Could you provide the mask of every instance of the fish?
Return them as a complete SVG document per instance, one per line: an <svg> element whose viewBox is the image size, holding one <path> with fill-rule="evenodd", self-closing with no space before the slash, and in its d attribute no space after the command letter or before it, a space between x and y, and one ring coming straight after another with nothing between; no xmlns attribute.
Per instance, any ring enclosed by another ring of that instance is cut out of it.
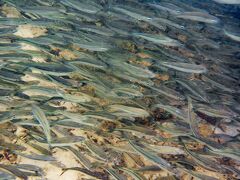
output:
<svg viewBox="0 0 240 180"><path fill-rule="evenodd" d="M205 175L201 173L199 173L189 170L185 168L182 168L182 172L183 171L187 173L196 178L210 180L217 180L217 178L211 176Z"/></svg>
<svg viewBox="0 0 240 180"><path fill-rule="evenodd" d="M227 148L218 143L215 142L201 137L201 136L198 130L198 125L196 120L196 116L194 112L193 113L193 108L192 101L190 97L188 97L188 118L190 126L191 129L194 136L194 137L189 136L189 137L206 145L209 149L211 151L217 154L220 154L227 157L235 159L239 159L240 155L233 150L230 150Z"/></svg>
<svg viewBox="0 0 240 180"><path fill-rule="evenodd" d="M130 175L133 179L138 180L145 180L147 179L143 176L142 176L133 170L132 169L124 168L118 168L121 170Z"/></svg>
<svg viewBox="0 0 240 180"><path fill-rule="evenodd" d="M44 64L40 65L39 63L37 64L32 64L33 66L28 68L33 71L38 71L38 72L50 75L61 76L68 75L72 72L74 71L70 68L64 65L54 64L52 64L52 67L49 63L48 65Z"/></svg>
<svg viewBox="0 0 240 180"><path fill-rule="evenodd" d="M89 26L83 25L78 28L82 31L84 31L94 33L99 35L108 36L114 36L114 32L113 31L108 29L109 28L103 27L93 26L87 25Z"/></svg>
<svg viewBox="0 0 240 180"><path fill-rule="evenodd" d="M167 146L162 146L150 144L142 142L141 144L143 144L145 148L149 149L156 152L157 153L162 154L166 154L179 155L184 154L184 151L181 149L177 147Z"/></svg>
<svg viewBox="0 0 240 180"><path fill-rule="evenodd" d="M182 46L182 44L177 40L171 38L163 34L157 34L141 33L133 33L133 36L136 37L144 39L155 44L160 45L174 47Z"/></svg>
<svg viewBox="0 0 240 180"><path fill-rule="evenodd" d="M76 60L72 62L69 63L76 65L74 66L77 66L90 67L98 69L106 69L106 64L102 62L100 62L96 60L89 60L88 58L86 59L82 59Z"/></svg>
<svg viewBox="0 0 240 180"><path fill-rule="evenodd" d="M184 145L186 151L197 163L203 167L213 171L224 173L226 173L226 170L214 160L209 159L211 158L206 158L202 156L197 155L197 153L195 153L187 149L186 145Z"/></svg>
<svg viewBox="0 0 240 180"><path fill-rule="evenodd" d="M133 98L138 97L142 97L144 96L142 92L138 91L138 89L136 88L123 87L119 86L121 87L114 88L112 91L116 94L122 98L126 97L129 98L127 97Z"/></svg>
<svg viewBox="0 0 240 180"><path fill-rule="evenodd" d="M81 136L65 136L63 137L59 137L61 138L55 137L57 138L52 138L51 145L50 143L51 147L62 147L66 146L73 145L81 143L85 140L85 138ZM46 141L42 140L38 140L39 142L44 144L47 143Z"/></svg>
<svg viewBox="0 0 240 180"><path fill-rule="evenodd" d="M128 74L123 74L122 72L118 71L113 71L113 75L121 79L128 80L126 81L137 83L141 85L148 86L153 86L154 84L152 80L148 79L142 79L135 77L132 76Z"/></svg>
<svg viewBox="0 0 240 180"><path fill-rule="evenodd" d="M157 92L161 95L164 96L177 100L183 100L186 98L178 92L172 89L167 87L168 86L162 85L161 85L157 87L147 85L148 88L153 90Z"/></svg>
<svg viewBox="0 0 240 180"><path fill-rule="evenodd" d="M40 145L36 143L30 142L25 142L30 146L32 146L30 147L36 150L42 154L45 155L51 155L51 152L45 148Z"/></svg>
<svg viewBox="0 0 240 180"><path fill-rule="evenodd" d="M56 159L53 157L49 155L40 155L32 153L33 154L25 154L15 151L14 152L14 153L25 158L36 160L41 161L49 161L47 162L51 161L55 161Z"/></svg>
<svg viewBox="0 0 240 180"><path fill-rule="evenodd" d="M14 44L0 43L0 50L3 50L14 51L18 50L21 46L20 44Z"/></svg>
<svg viewBox="0 0 240 180"><path fill-rule="evenodd" d="M84 121L89 119L85 116L78 113L73 113L65 111L56 111L59 113L69 118L80 122L80 121Z"/></svg>
<svg viewBox="0 0 240 180"><path fill-rule="evenodd" d="M171 69L175 69L174 70L183 72L187 73L191 73L202 74L207 73L207 68L205 66L201 65L192 64L188 63L172 62L161 62L161 65Z"/></svg>
<svg viewBox="0 0 240 180"><path fill-rule="evenodd" d="M56 89L52 88L50 88L42 86L34 86L26 87L27 86L21 88L21 92L25 94L30 96L39 95L45 96L50 98L53 97L60 97L57 94Z"/></svg>
<svg viewBox="0 0 240 180"><path fill-rule="evenodd" d="M92 164L91 164L90 160L87 159L82 152L79 151L72 147L64 147L73 153L80 162L86 169L91 170L92 168Z"/></svg>
<svg viewBox="0 0 240 180"><path fill-rule="evenodd" d="M97 112L93 112L89 111L90 112L85 112L83 115L88 118L91 118L100 120L112 122L116 122L117 117L111 114L104 111L100 112L102 111Z"/></svg>
<svg viewBox="0 0 240 180"><path fill-rule="evenodd" d="M228 4L235 5L240 4L240 0L212 0L215 2L222 4Z"/></svg>
<svg viewBox="0 0 240 180"><path fill-rule="evenodd" d="M182 13L177 15L176 17L179 18L187 20L190 20L200 22L211 24L217 24L221 21L218 18L210 14L202 12L184 12Z"/></svg>
<svg viewBox="0 0 240 180"><path fill-rule="evenodd" d="M36 173L36 175L40 175L43 176L43 169L35 165L23 164L17 164L16 167L20 169L25 170L32 171Z"/></svg>
<svg viewBox="0 0 240 180"><path fill-rule="evenodd" d="M15 166L9 165L0 164L0 168L5 170L11 174L13 174L15 176L23 179L26 180L28 179L28 177L25 173L21 171L17 168Z"/></svg>
<svg viewBox="0 0 240 180"><path fill-rule="evenodd" d="M157 128L166 132L167 132L173 136L173 138L181 136L188 136L192 135L192 133L189 128L189 125L185 123L173 122L171 123L165 123L161 125L158 125Z"/></svg>
<svg viewBox="0 0 240 180"><path fill-rule="evenodd" d="M154 130L148 129L143 127L137 126L128 126L126 127L116 128L113 130L118 131L122 131L136 133L143 134L145 136L154 136L152 137L156 136L156 132L155 134Z"/></svg>
<svg viewBox="0 0 240 180"><path fill-rule="evenodd" d="M172 174L172 173L178 175L177 169L176 171L173 167L172 167L170 163L168 163L165 159L161 158L158 156L148 151L144 150L139 146L134 143L133 141L129 141L129 143L134 150L138 153L144 157L157 165L161 168L167 171Z"/></svg>
<svg viewBox="0 0 240 180"><path fill-rule="evenodd" d="M150 22L157 22L155 23L165 24L170 27L172 27L182 30L186 29L185 28L185 26L179 24L173 21L163 18L157 17L159 18L155 18Z"/></svg>
<svg viewBox="0 0 240 180"><path fill-rule="evenodd" d="M239 33L231 32L228 30L225 29L223 30L225 35L231 39L237 42L240 42L240 34Z"/></svg>
<svg viewBox="0 0 240 180"><path fill-rule="evenodd" d="M188 114L184 111L180 109L173 106L166 105L158 103L158 104L153 105L153 108L161 108L177 117L185 121L187 120L188 116Z"/></svg>
<svg viewBox="0 0 240 180"><path fill-rule="evenodd" d="M111 8L116 11L124 14L131 17L132 18L139 20L145 21L149 21L153 19L152 18L139 13L134 11L134 10L128 7L113 6L115 7Z"/></svg>
<svg viewBox="0 0 240 180"><path fill-rule="evenodd" d="M127 106L121 105L119 105L115 104L117 105L112 105L108 107L109 111L114 115L125 117L148 117L149 115L149 114L146 110L139 108Z"/></svg>
<svg viewBox="0 0 240 180"><path fill-rule="evenodd" d="M23 7L20 7L20 9L26 13L37 14L41 16L49 18L53 16L56 18L57 16L59 17L64 16L60 13L62 12L66 12L64 8L57 7L45 6L27 6Z"/></svg>
<svg viewBox="0 0 240 180"><path fill-rule="evenodd" d="M21 78L23 75L22 73L16 72L16 71L4 68L1 68L0 77L1 79L10 81L15 82L22 82Z"/></svg>
<svg viewBox="0 0 240 180"><path fill-rule="evenodd" d="M125 180L126 178L118 173L117 171L111 168L103 168L114 178L112 179L119 180Z"/></svg>
<svg viewBox="0 0 240 180"><path fill-rule="evenodd" d="M224 118L226 119L230 118L234 118L238 117L237 113L234 112L226 106L218 105L213 105L209 106L202 104L196 104L195 106L196 111L200 112L207 115L208 116L219 118Z"/></svg>
<svg viewBox="0 0 240 180"><path fill-rule="evenodd" d="M98 158L104 161L107 161L108 159L106 152L104 152L104 151L100 146L96 145L93 143L89 141L85 141L84 143L89 150Z"/></svg>
<svg viewBox="0 0 240 180"><path fill-rule="evenodd" d="M203 75L202 77L203 81L210 83L213 87L216 87L222 91L233 93L237 92L236 91L235 89L230 88L226 86L222 83L220 83L214 80L210 77L206 75Z"/></svg>
<svg viewBox="0 0 240 180"><path fill-rule="evenodd" d="M126 146L117 146L107 145L105 146L109 149L112 149L116 151L128 153L135 154L137 154L137 152L133 150L129 144L124 145Z"/></svg>
<svg viewBox="0 0 240 180"><path fill-rule="evenodd" d="M3 148L1 149L6 148L11 150L15 150L24 151L26 150L26 147L19 145L5 142L1 141L0 142L0 148Z"/></svg>
<svg viewBox="0 0 240 180"><path fill-rule="evenodd" d="M13 180L16 178L14 176L5 172L1 172L0 170L0 175L1 179L0 177L1 180L7 179L9 180Z"/></svg>
<svg viewBox="0 0 240 180"><path fill-rule="evenodd" d="M75 0L61 0L60 3L64 5L80 11L92 14L96 14L98 12L102 9L102 6L96 2L87 0L88 1L79 0L81 1Z"/></svg>
<svg viewBox="0 0 240 180"><path fill-rule="evenodd" d="M144 68L137 66L127 63L126 64L125 62L120 65L123 66L124 66L124 71L126 71L134 76L142 78L154 78L155 76L155 74L146 68Z"/></svg>
<svg viewBox="0 0 240 180"><path fill-rule="evenodd" d="M0 24L3 25L12 26L16 26L29 23L31 22L31 20L20 18L7 18L1 17L0 20Z"/></svg>
<svg viewBox="0 0 240 180"><path fill-rule="evenodd" d="M161 2L159 3L148 3L148 5L160 11L164 11L170 13L172 15L176 15L180 14L185 10L180 7L172 3L165 2Z"/></svg>
<svg viewBox="0 0 240 180"><path fill-rule="evenodd" d="M197 82L182 80L184 79L176 79L176 83L177 82L185 88L189 90L191 93L205 102L209 102L206 92L198 87Z"/></svg>
<svg viewBox="0 0 240 180"><path fill-rule="evenodd" d="M107 21L106 24L107 27L116 33L116 35L126 36L130 36L134 31L134 29L136 26L128 21L129 18L127 17L128 18L118 19L117 19L113 21ZM119 15L119 13L116 14Z"/></svg>
<svg viewBox="0 0 240 180"><path fill-rule="evenodd" d="M87 50L94 52L104 52L108 51L113 47L109 46L111 45L105 42L98 42L94 41L96 42L75 42L73 43L74 45Z"/></svg>
<svg viewBox="0 0 240 180"><path fill-rule="evenodd" d="M86 168L76 167L71 167L69 168L64 168L62 173L61 175L67 171L71 170L75 171L79 171L80 172L87 175L88 176L92 177L96 179L103 179L105 180L106 179L106 175L105 177L104 174L99 172L93 171L95 172L85 169Z"/></svg>
<svg viewBox="0 0 240 180"><path fill-rule="evenodd" d="M45 114L41 108L35 105L32 105L32 111L34 116L39 123L39 125L40 123L42 127L48 143L50 146L51 142L51 131L50 124L46 116L45 115Z"/></svg>
<svg viewBox="0 0 240 180"><path fill-rule="evenodd" d="M192 100L189 96L188 99L188 111L187 118L189 122L189 124L194 136L198 137L200 136L198 130L198 125L196 120L196 116L194 112L193 111L193 107Z"/></svg>
<svg viewBox="0 0 240 180"><path fill-rule="evenodd" d="M76 94L78 95L74 95L67 93L63 92L57 89L56 91L58 96L59 96L68 101L76 103L81 103L88 102L92 101L91 97L89 95L82 93Z"/></svg>
<svg viewBox="0 0 240 180"><path fill-rule="evenodd" d="M206 149L206 150L218 155L220 155L224 157L226 157L239 161L240 159L240 154L236 151L232 149L230 149L226 147L216 148L211 146L211 145L208 141L207 143L209 144L206 144L210 147Z"/></svg>

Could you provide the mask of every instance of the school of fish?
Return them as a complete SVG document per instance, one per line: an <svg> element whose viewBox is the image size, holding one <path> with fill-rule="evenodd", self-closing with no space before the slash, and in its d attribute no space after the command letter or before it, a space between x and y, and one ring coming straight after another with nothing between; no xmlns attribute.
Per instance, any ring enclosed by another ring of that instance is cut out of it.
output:
<svg viewBox="0 0 240 180"><path fill-rule="evenodd" d="M150 179L196 179L209 180L240 179L240 36L239 0L115 0L0 0L0 179L46 179L46 171L37 164L26 164L13 159L23 158L39 162L44 161L62 169L62 176L67 171L79 171L82 175L82 179L114 179L118 180L131 179L139 180ZM54 154L57 149L71 153L79 163L79 166L70 167L60 164Z"/></svg>

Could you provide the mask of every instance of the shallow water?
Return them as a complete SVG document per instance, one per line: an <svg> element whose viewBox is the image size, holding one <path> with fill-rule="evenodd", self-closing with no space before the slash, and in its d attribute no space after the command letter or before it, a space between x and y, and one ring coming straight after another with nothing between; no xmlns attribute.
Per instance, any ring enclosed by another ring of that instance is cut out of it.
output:
<svg viewBox="0 0 240 180"><path fill-rule="evenodd" d="M239 83L240 73L240 0L200 0L143 1L131 0L24 0L20 1L8 0L0 0L0 128L0 176L4 179L36 179L40 178L53 179L158 179L166 178L173 179L239 179L240 173L239 135L240 127Z"/></svg>

